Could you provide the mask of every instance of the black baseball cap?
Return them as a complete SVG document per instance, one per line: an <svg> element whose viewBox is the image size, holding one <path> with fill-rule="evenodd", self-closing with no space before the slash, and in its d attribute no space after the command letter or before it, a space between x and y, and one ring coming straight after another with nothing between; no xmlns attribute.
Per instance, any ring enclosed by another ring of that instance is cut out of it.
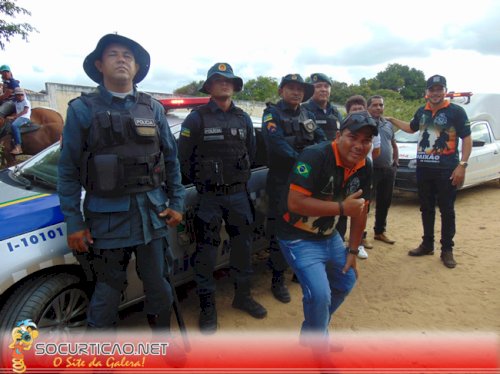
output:
<svg viewBox="0 0 500 374"><path fill-rule="evenodd" d="M444 76L438 75L434 75L429 78L428 79L426 83L426 88L428 89L435 85L440 85L444 87L447 87L446 79Z"/></svg>
<svg viewBox="0 0 500 374"><path fill-rule="evenodd" d="M358 112L354 112L348 115L342 122L340 126L340 131L341 131L347 128L352 132L355 132L359 130L364 127L370 127L374 136L378 135L378 128L376 123L372 116L366 111L360 111Z"/></svg>
<svg viewBox="0 0 500 374"><path fill-rule="evenodd" d="M102 74L95 66L95 60L101 60L104 49L109 45L114 43L126 46L131 50L134 55L135 61L139 65L139 69L132 81L136 84L143 80L149 71L150 65L150 55L141 45L133 40L121 35L115 34L107 34L100 39L94 51L89 54L85 59L83 65L84 70L89 77L96 83L101 83L103 79Z"/></svg>

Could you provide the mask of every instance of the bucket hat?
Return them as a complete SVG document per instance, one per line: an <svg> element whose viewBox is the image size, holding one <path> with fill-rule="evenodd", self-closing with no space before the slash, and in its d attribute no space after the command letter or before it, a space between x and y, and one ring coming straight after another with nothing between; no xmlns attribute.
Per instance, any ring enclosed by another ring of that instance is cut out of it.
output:
<svg viewBox="0 0 500 374"><path fill-rule="evenodd" d="M286 84L291 83L298 83L304 87L304 96L302 102L304 102L308 100L313 96L315 89L314 85L309 83L306 83L300 75L301 74L289 74L285 76L284 76L281 81L279 87L279 88L283 88Z"/></svg>
<svg viewBox="0 0 500 374"><path fill-rule="evenodd" d="M233 80L234 88L234 92L241 92L243 85L243 81L241 78L234 75L232 67L228 63L220 62L222 63L217 63L212 66L208 71L206 80L202 84L200 88L199 87L199 92L206 93L204 94L209 94L207 84L214 75L219 75L226 78Z"/></svg>
<svg viewBox="0 0 500 374"><path fill-rule="evenodd" d="M136 84L143 80L149 71L150 65L150 55L141 45L133 40L121 35L115 34L107 34L100 39L94 51L91 52L85 59L83 65L84 70L89 77L96 83L101 83L103 78L101 72L95 67L95 61L101 59L104 49L109 45L114 43L123 45L129 48L134 55L135 61L139 65L139 69L132 81Z"/></svg>

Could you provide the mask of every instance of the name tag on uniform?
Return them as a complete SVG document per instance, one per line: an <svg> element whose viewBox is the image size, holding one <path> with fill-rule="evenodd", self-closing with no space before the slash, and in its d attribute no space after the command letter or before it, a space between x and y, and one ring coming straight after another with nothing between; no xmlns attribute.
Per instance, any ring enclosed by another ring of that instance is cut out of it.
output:
<svg viewBox="0 0 500 374"><path fill-rule="evenodd" d="M204 129L204 133L205 135L218 134L222 134L222 128L206 128Z"/></svg>
<svg viewBox="0 0 500 374"><path fill-rule="evenodd" d="M152 119L134 118L134 123L136 130L137 134L141 136L155 136L156 132L156 125L154 120Z"/></svg>

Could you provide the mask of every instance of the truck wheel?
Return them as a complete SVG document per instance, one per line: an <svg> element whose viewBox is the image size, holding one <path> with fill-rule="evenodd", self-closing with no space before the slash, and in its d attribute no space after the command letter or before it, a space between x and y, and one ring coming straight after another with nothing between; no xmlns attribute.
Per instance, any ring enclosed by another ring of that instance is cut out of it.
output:
<svg viewBox="0 0 500 374"><path fill-rule="evenodd" d="M30 280L18 288L7 300L0 313L0 330L10 332L18 321L29 319L33 320L39 330L44 330L46 334L52 332L61 332L70 333L71 329L86 326L86 312L89 302L89 293L84 282L76 275L65 273L47 274Z"/></svg>

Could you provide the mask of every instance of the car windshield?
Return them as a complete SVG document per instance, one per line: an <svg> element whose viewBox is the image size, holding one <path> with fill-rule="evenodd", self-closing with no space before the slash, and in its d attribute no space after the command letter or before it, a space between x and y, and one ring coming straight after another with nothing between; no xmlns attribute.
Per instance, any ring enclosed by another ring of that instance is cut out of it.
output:
<svg viewBox="0 0 500 374"><path fill-rule="evenodd" d="M47 187L55 189L57 184L57 170L60 151L59 143L56 143L23 163L15 167L13 173L13 177L19 179L24 178L28 180L29 182L43 185ZM25 180L23 184L26 184Z"/></svg>
<svg viewBox="0 0 500 374"><path fill-rule="evenodd" d="M395 134L395 141L398 143L417 143L418 141L418 137L419 133L418 131L414 133L408 133L404 131L400 130L397 130Z"/></svg>

